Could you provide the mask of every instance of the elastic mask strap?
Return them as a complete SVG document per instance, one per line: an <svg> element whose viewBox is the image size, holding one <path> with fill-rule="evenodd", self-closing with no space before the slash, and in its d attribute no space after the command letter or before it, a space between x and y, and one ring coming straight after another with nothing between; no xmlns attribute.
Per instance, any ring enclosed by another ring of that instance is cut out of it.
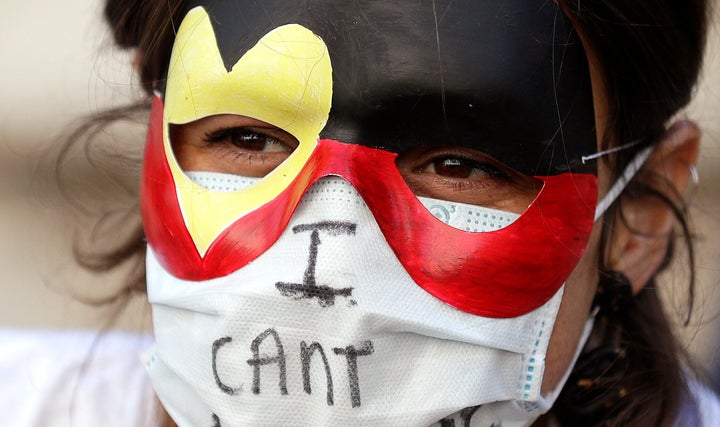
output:
<svg viewBox="0 0 720 427"><path fill-rule="evenodd" d="M580 339L577 344L572 360L556 387L545 395L540 397L535 406L537 408L535 413L540 414L548 412L552 407L562 391L576 364L578 359L588 340L593 329L595 318L597 312L595 310L586 321Z"/></svg>
<svg viewBox="0 0 720 427"><path fill-rule="evenodd" d="M612 186L603 198L597 204L594 218L596 222L605 212L609 207L618 197L625 188L629 182L646 161L653 150L655 146L649 146L639 151L632 160L626 167L622 174Z"/></svg>

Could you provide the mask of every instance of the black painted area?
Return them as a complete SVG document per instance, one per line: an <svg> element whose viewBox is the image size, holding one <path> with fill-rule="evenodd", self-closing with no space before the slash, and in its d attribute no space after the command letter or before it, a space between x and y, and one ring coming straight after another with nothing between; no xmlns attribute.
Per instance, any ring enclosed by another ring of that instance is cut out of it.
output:
<svg viewBox="0 0 720 427"><path fill-rule="evenodd" d="M553 2L530 2L523 0L418 0L398 3L367 0L344 2L332 0L285 1L281 0L247 0L239 1L205 0L190 3L204 5L211 15L223 59L228 69L267 32L284 24L295 23L305 26L321 37L328 46L333 66L334 91L330 120L321 137L398 152L419 146L436 145L454 145L477 149L526 175L551 175L567 171L594 173L595 165L581 165L579 157L596 151L595 126L588 66L583 48L569 21Z"/></svg>

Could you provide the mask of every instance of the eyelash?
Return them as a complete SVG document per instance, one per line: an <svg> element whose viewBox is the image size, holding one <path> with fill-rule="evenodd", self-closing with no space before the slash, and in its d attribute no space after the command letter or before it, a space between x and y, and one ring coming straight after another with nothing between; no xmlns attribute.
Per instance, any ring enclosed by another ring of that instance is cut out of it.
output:
<svg viewBox="0 0 720 427"><path fill-rule="evenodd" d="M235 141L245 138L265 139L266 144L284 144L280 139L265 133L243 127L227 127L216 130L206 132L203 139L207 144L212 144L224 142L228 142L241 148Z"/></svg>
<svg viewBox="0 0 720 427"><path fill-rule="evenodd" d="M491 163L479 161L458 155L448 154L450 155L442 155L430 158L427 164L446 161L449 160L458 160L463 165L474 169L478 169L490 175L492 178L505 179L509 178L507 174Z"/></svg>
<svg viewBox="0 0 720 427"><path fill-rule="evenodd" d="M413 172L419 174L426 174L430 175L435 179L439 179L452 186L454 191L459 191L477 189L483 189L506 182L512 181L510 176L499 167L488 161L484 160L470 158L460 153L449 153L427 153L427 156L419 162L419 166L414 168ZM472 175L477 169L481 176ZM453 176L455 171L460 176ZM451 163L443 163L448 161L455 161ZM451 170L456 166L456 171Z"/></svg>

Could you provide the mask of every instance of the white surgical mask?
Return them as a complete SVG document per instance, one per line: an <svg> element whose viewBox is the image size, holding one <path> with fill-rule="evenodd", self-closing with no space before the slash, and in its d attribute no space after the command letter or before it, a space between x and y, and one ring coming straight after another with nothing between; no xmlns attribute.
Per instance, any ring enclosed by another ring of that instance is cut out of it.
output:
<svg viewBox="0 0 720 427"><path fill-rule="evenodd" d="M551 406L557 393L542 397L540 392L548 344L562 296L563 286L544 306L522 316L505 319L486 318L465 313L442 302L415 285L387 245L369 210L351 186L340 178L327 177L310 188L281 238L259 258L228 276L202 282L178 280L163 269L149 247L147 263L148 296L152 305L157 346L144 357L155 388L167 411L180 426L316 426L320 425L425 426L454 419L455 425L502 426L527 426ZM471 231L488 231L510 224L518 215L426 198L422 203L445 222L456 227L473 227ZM211 188L213 179L227 180L227 192L255 182L220 174L188 173L195 182Z"/></svg>

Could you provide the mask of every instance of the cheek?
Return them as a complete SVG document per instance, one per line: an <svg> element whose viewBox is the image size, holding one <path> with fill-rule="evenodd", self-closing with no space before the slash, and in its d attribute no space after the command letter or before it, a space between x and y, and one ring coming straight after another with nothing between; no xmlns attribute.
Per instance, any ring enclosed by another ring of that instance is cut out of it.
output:
<svg viewBox="0 0 720 427"><path fill-rule="evenodd" d="M595 225L586 250L578 265L568 279L561 304L550 341L546 359L546 369L542 385L542 394L546 393L556 388L571 363L586 321L590 313L591 306L595 295L598 279L598 251L602 225L600 220Z"/></svg>
<svg viewBox="0 0 720 427"><path fill-rule="evenodd" d="M203 163L198 155L196 148L189 144L179 143L192 137L185 128L171 125L169 127L169 137L174 157L182 170L187 171L204 170L202 169L198 169L198 166Z"/></svg>
<svg viewBox="0 0 720 427"><path fill-rule="evenodd" d="M182 143L179 141L200 141L203 136L191 133L181 127L171 126L169 133L173 154L178 164L183 171L205 171L212 172L233 173L233 170L227 167L223 161L222 156L215 151L208 150L203 143L198 142L192 143Z"/></svg>

